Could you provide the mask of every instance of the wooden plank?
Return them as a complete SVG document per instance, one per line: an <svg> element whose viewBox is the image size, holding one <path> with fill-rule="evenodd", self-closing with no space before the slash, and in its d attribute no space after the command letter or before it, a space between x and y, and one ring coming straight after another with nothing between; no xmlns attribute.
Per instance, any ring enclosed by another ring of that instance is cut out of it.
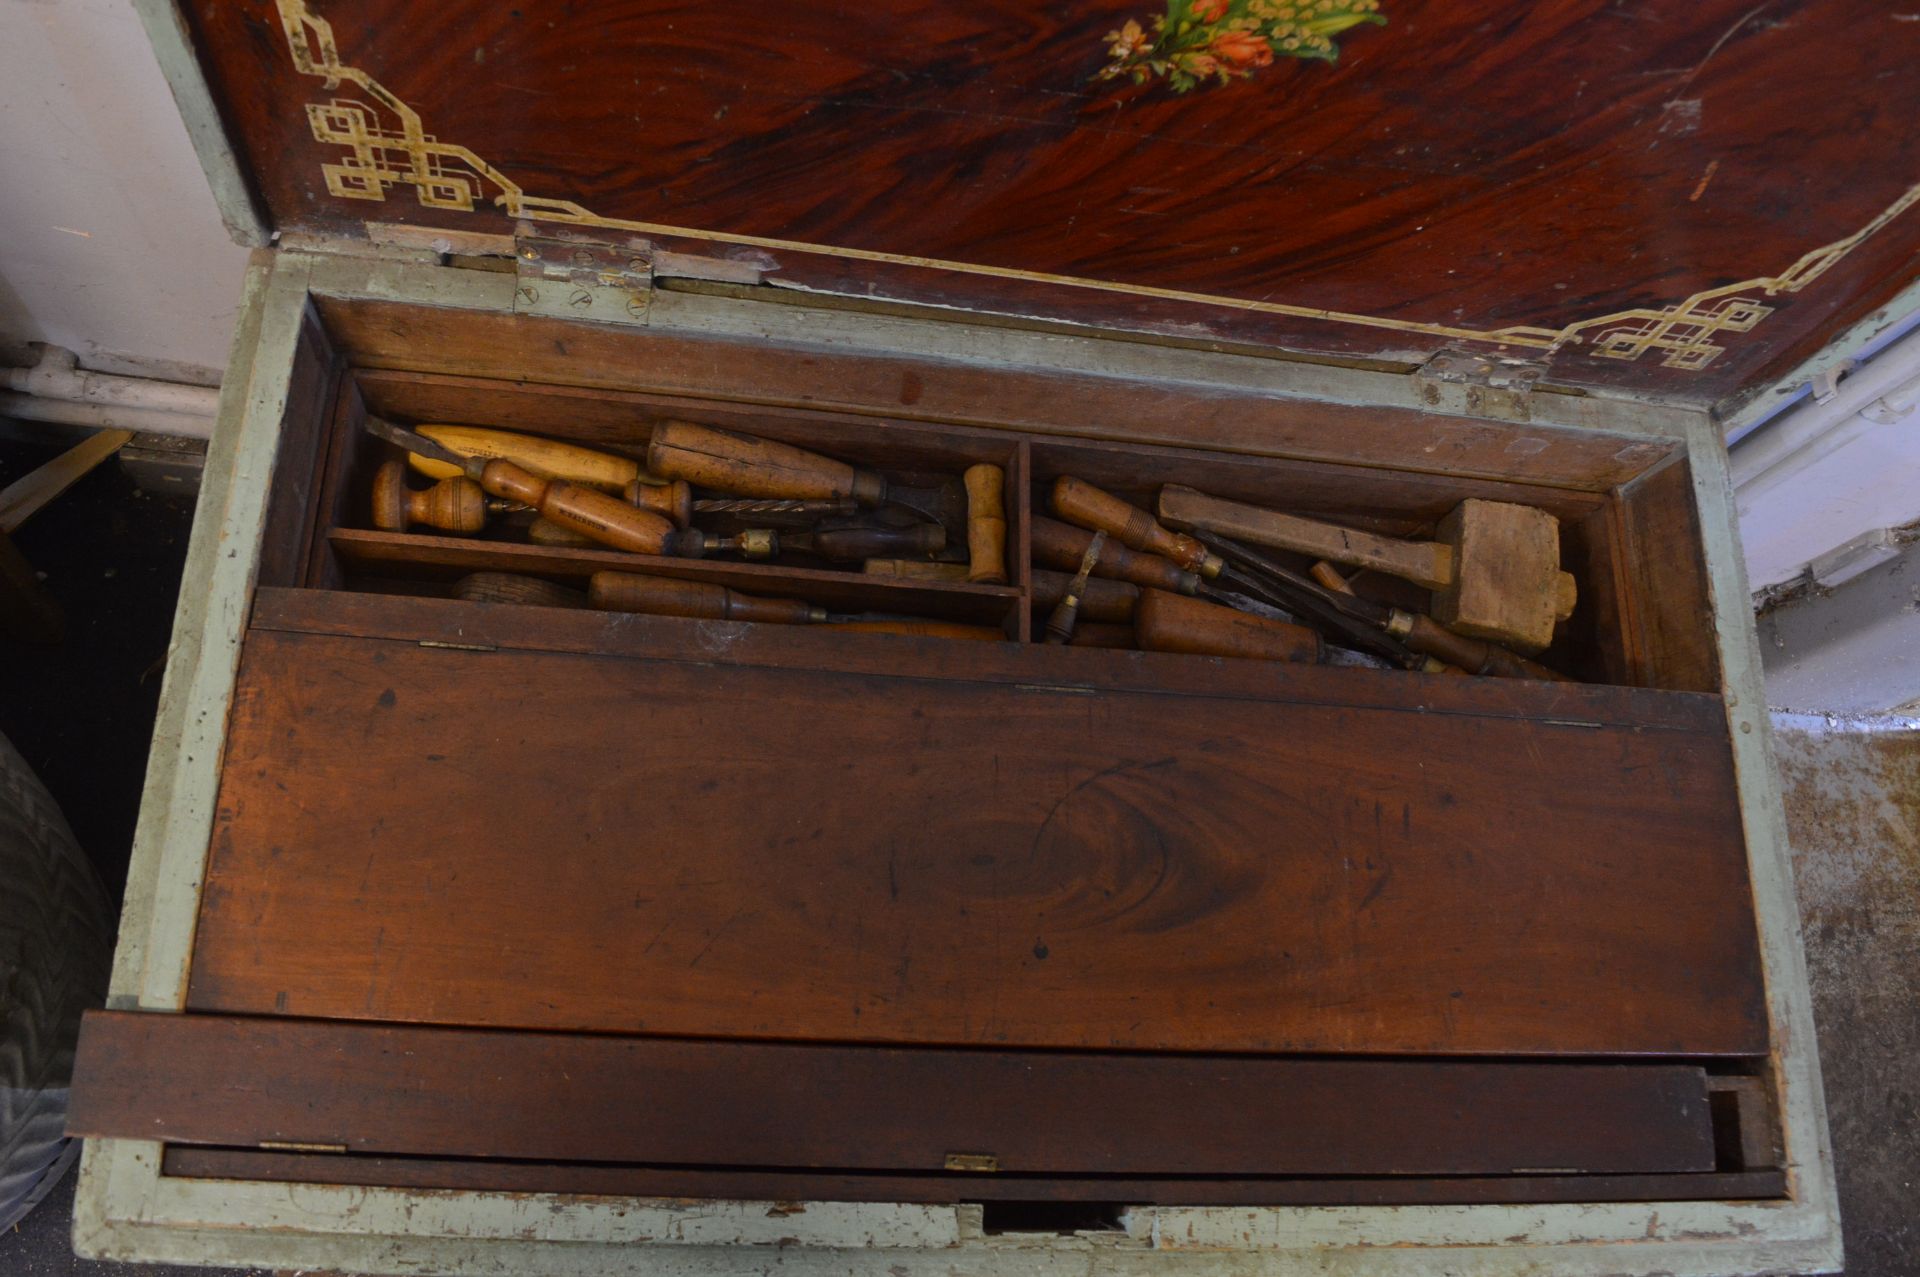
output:
<svg viewBox="0 0 1920 1277"><path fill-rule="evenodd" d="M1724 707L1717 697L1604 686L1508 679L1474 679L1385 671L1037 645L960 644L817 631L813 629L465 602L452 599L267 588L258 591L251 623L257 629L493 648L901 677L947 678L1086 692L1124 690L1167 696L1230 697L1249 701L1372 709L1416 715L1440 714L1550 721L1569 726L1605 726L1724 734Z"/></svg>
<svg viewBox="0 0 1920 1277"><path fill-rule="evenodd" d="M401 407L423 401L485 413L484 424L553 425L565 397L546 399L555 387L744 402L1086 438L1419 471L1468 479L1534 483L1587 491L1609 491L1672 452L1671 442L1602 431L1482 421L1441 412L1321 402L1235 385L1183 384L1178 370L1158 379L1061 371L990 361L878 353L742 338L568 323L556 320L369 299L316 297L333 336L359 367L386 372L367 382L369 397ZM602 410L586 409L579 430L616 438L622 427ZM1243 382L1275 376L1265 360L1245 360L1234 371ZM817 315L794 321L801 334L823 330ZM537 393L511 394L515 382L537 383ZM1125 366L1125 356L1106 353L1105 361ZM412 387L398 374L420 375Z"/></svg>
<svg viewBox="0 0 1920 1277"><path fill-rule="evenodd" d="M1646 731L1616 715L1616 726L1265 700L732 665L721 659L737 632L690 624L676 631L710 647L708 661L649 661L258 631L249 640L192 968L191 1006L205 1010L695 1035L1141 1049L1479 1054L1758 1054L1767 1044L1724 727ZM1660 694L1581 688L1595 702ZM1315 670L1323 696L1346 670Z"/></svg>
<svg viewBox="0 0 1920 1277"><path fill-rule="evenodd" d="M1637 587L1623 597L1633 631L1633 646L1638 662L1635 681L1650 686L1703 689L1720 687L1721 671L1713 625L1706 623L1712 612L1712 599L1701 551L1701 529L1693 495L1691 466L1675 460L1624 488L1615 507L1621 556Z"/></svg>
<svg viewBox="0 0 1920 1277"><path fill-rule="evenodd" d="M11 534L36 512L124 446L133 436L133 431L108 429L92 434L58 456L0 490L0 535Z"/></svg>
<svg viewBox="0 0 1920 1277"><path fill-rule="evenodd" d="M318 520L320 491L327 469L322 465L341 381L338 372L339 361L316 314L305 309L301 336L289 374L286 410L279 447L274 460L272 484L256 576L260 583L278 586L299 584Z"/></svg>
<svg viewBox="0 0 1920 1277"><path fill-rule="evenodd" d="M221 1180L235 1179L490 1192L526 1192L787 1202L1023 1202L1193 1206L1467 1205L1471 1204L1777 1199L1786 1196L1785 1172L1712 1172L1652 1175L1562 1175L1342 1178L1097 1176L1093 1177L817 1172L638 1166L284 1152L171 1144L162 1157L167 1176Z"/></svg>
<svg viewBox="0 0 1920 1277"><path fill-rule="evenodd" d="M1353 1175L1676 1172L1713 1170L1714 1150L1705 1074L1696 1066L1204 1059L1113 1054L914 1050L665 1040L90 1011L79 1050L69 1129L77 1134L237 1146L276 1144L343 1146L347 1152L525 1159L936 1172L964 1157L1010 1174Z"/></svg>

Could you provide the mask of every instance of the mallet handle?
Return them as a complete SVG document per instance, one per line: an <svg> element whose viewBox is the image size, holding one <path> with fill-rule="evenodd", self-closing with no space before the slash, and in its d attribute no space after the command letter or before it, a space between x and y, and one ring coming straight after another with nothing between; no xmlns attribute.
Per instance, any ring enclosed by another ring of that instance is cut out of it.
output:
<svg viewBox="0 0 1920 1277"><path fill-rule="evenodd" d="M1435 591L1452 583L1455 570L1453 548L1438 542L1400 540L1214 497L1180 485L1166 485L1161 491L1157 507L1161 518L1180 526L1195 527L1253 544L1299 552L1346 565L1384 571Z"/></svg>

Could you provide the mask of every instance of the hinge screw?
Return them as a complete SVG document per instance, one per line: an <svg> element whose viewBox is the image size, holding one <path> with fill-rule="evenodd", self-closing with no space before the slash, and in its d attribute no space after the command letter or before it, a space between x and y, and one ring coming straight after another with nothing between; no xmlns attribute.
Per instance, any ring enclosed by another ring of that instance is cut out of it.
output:
<svg viewBox="0 0 1920 1277"><path fill-rule="evenodd" d="M569 302L572 306L579 307L590 306L592 302L592 295L584 288L576 288L569 298Z"/></svg>

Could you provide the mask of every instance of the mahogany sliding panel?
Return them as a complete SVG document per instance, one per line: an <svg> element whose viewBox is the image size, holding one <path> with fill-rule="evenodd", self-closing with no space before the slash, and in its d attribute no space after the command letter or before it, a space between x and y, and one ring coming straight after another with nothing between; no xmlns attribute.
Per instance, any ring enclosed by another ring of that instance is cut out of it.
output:
<svg viewBox="0 0 1920 1277"><path fill-rule="evenodd" d="M1724 711L1714 698L1613 688L1489 687L1483 713L1472 682L1303 666L1224 672L1224 691L1162 675L1179 663L1114 652L1034 656L1032 683L1006 678L1021 648L888 640L846 645L847 660L898 674L783 666L763 654L819 640L756 627L334 596L363 616L399 618L403 640L253 630L244 651L191 973L190 1007L233 1012L719 1037L1193 1051L1754 1056L1767 1049L1760 976ZM535 636L598 626L626 655L423 646L416 639L483 645L490 615ZM1122 671L1110 687L1047 676L1083 654L1082 669ZM1558 709L1527 718L1509 708L1529 697Z"/></svg>
<svg viewBox="0 0 1920 1277"><path fill-rule="evenodd" d="M70 1127L75 1133L233 1146L292 1144L340 1147L343 1152L942 1173L961 1154L981 1168L1012 1175L1414 1175L1713 1171L1716 1162L1705 1076L1698 1066L1251 1059L714 1043L128 1012L91 1012L85 1024Z"/></svg>

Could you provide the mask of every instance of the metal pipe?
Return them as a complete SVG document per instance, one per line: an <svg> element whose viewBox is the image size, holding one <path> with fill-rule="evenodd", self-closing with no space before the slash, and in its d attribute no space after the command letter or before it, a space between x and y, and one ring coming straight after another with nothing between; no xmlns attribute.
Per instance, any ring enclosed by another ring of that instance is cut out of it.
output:
<svg viewBox="0 0 1920 1277"><path fill-rule="evenodd" d="M203 439L210 437L214 418L151 409L69 401L8 391L0 391L0 417L94 428L122 428L142 432Z"/></svg>
<svg viewBox="0 0 1920 1277"><path fill-rule="evenodd" d="M124 426L153 432L208 437L220 396L217 388L80 370L74 352L55 346L44 346L34 367L1 369L0 386L6 393L4 412L28 419L100 426ZM74 412L78 408L93 409L89 412Z"/></svg>

